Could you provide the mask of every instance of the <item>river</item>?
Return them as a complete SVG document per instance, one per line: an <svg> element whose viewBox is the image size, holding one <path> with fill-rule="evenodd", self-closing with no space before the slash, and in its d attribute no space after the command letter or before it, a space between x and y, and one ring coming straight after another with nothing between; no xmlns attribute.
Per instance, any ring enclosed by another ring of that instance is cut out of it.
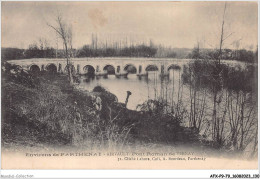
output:
<svg viewBox="0 0 260 179"><path fill-rule="evenodd" d="M95 86L102 86L108 91L116 95L119 102L125 103L126 98L128 90L133 94L129 98L127 106L128 109L136 110L137 105L141 104L150 99L154 99L160 97L166 98L174 102L177 102L179 96L178 95L181 89L182 99L182 103L183 101L186 106L185 102L189 103L189 94L190 92L188 87L184 85L180 86L181 82L181 76L183 72L183 66L193 60L191 59L184 59L182 65L182 69L178 70L179 69L173 69L169 70L169 78L167 78L162 81L159 75L159 71L148 71L148 78L144 77L139 79L136 74L128 74L128 78L118 78L114 75L108 75L108 78L98 77L90 78L83 76L81 76L79 87L84 90L92 91ZM227 60L223 62L232 66L239 65L244 66L242 62L232 61Z"/></svg>
<svg viewBox="0 0 260 179"><path fill-rule="evenodd" d="M79 87L82 89L85 89L89 91L93 90L94 87L98 85L104 87L108 91L116 95L119 102L125 103L128 90L132 93L128 101L127 108L135 110L138 104L142 104L149 99L154 99L162 95L163 91L161 88L162 82L157 71L148 72L148 77L143 77L139 79L136 74L129 74L127 78L118 78L113 75L108 75L108 78L102 78L104 77L89 79L86 77L82 77ZM167 83L168 87L168 91L173 91L169 89L175 89L179 88L179 81L181 73L179 70L169 70L170 75L168 80L164 79ZM168 93L169 97L176 96L169 92Z"/></svg>

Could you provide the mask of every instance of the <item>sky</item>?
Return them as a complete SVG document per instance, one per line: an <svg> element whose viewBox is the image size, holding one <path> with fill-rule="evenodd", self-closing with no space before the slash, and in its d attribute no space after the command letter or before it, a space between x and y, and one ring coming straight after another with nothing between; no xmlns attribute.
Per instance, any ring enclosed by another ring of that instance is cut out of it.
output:
<svg viewBox="0 0 260 179"><path fill-rule="evenodd" d="M90 44L92 33L97 34L99 41L115 41L128 38L128 42L134 42L136 43L147 42L151 39L154 43L179 48L192 48L199 43L201 47L208 48L215 48L219 45L224 8L225 2L2 2L1 17L1 26L2 47L9 47L26 48L33 43L38 43L40 38L46 40L50 46L56 47L56 33L46 24L56 25L55 18L59 12L62 16L64 21L72 26L73 38L73 47L79 48L86 44ZM256 49L258 38L258 17L257 2L227 2L224 29L224 37L230 36L224 42L224 48L237 48ZM58 40L59 44L62 40Z"/></svg>

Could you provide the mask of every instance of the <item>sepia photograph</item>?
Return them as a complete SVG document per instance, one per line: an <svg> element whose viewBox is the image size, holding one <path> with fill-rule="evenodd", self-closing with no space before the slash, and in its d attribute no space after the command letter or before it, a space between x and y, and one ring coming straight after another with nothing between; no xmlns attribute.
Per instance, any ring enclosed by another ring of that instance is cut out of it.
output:
<svg viewBox="0 0 260 179"><path fill-rule="evenodd" d="M258 170L258 1L209 1L127 2L109 1L75 2L50 1L46 2L1 1L1 169L154 169L189 170L193 169L204 170L214 169L223 170Z"/></svg>

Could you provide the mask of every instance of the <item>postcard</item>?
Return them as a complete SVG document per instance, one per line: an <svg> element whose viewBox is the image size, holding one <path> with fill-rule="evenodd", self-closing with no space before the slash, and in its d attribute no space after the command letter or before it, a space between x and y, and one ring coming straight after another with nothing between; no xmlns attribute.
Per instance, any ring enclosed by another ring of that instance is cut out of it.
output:
<svg viewBox="0 0 260 179"><path fill-rule="evenodd" d="M202 2L175 1L163 2L40 2L10 2L2 1L1 84L2 95L1 100L1 165L2 169L157 169L258 169L258 13L258 2Z"/></svg>

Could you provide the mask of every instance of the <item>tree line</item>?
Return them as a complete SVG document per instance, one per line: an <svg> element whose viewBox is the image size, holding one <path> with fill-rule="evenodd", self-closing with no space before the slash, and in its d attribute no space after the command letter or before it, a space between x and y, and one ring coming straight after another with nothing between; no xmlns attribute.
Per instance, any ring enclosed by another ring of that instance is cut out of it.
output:
<svg viewBox="0 0 260 179"><path fill-rule="evenodd" d="M138 45L129 47L119 48L111 48L113 47L105 48L93 48L88 45L86 45L81 48L82 49L77 50L76 57L111 57L115 56L132 57L155 57L157 50L155 47L151 47L146 45Z"/></svg>
<svg viewBox="0 0 260 179"><path fill-rule="evenodd" d="M193 59L210 59L215 60L219 55L219 50L215 49L202 49L196 48L192 49L184 48L172 48L160 46L151 46L142 44L134 46L119 48L114 47L102 48L94 48L89 45L85 45L81 48L77 49L72 49L72 56L77 58L86 57L133 57L166 58L178 58L182 59L186 58ZM1 59L4 60L27 59L34 58L65 58L64 50L60 49L55 49L52 47L35 44L29 45L28 49L10 48L2 48ZM243 49L236 50L230 49L223 49L221 57L222 60L234 60L252 63L257 63L258 55L258 50L255 51Z"/></svg>
<svg viewBox="0 0 260 179"><path fill-rule="evenodd" d="M236 50L228 49L223 49L221 53L221 57L219 57L223 60L234 60L252 63L257 63L258 57L258 51L257 49L254 53L252 50L240 49ZM218 58L220 53L218 49L200 49L197 47L193 49L191 53L189 53L187 57L193 59L211 59L213 60Z"/></svg>

